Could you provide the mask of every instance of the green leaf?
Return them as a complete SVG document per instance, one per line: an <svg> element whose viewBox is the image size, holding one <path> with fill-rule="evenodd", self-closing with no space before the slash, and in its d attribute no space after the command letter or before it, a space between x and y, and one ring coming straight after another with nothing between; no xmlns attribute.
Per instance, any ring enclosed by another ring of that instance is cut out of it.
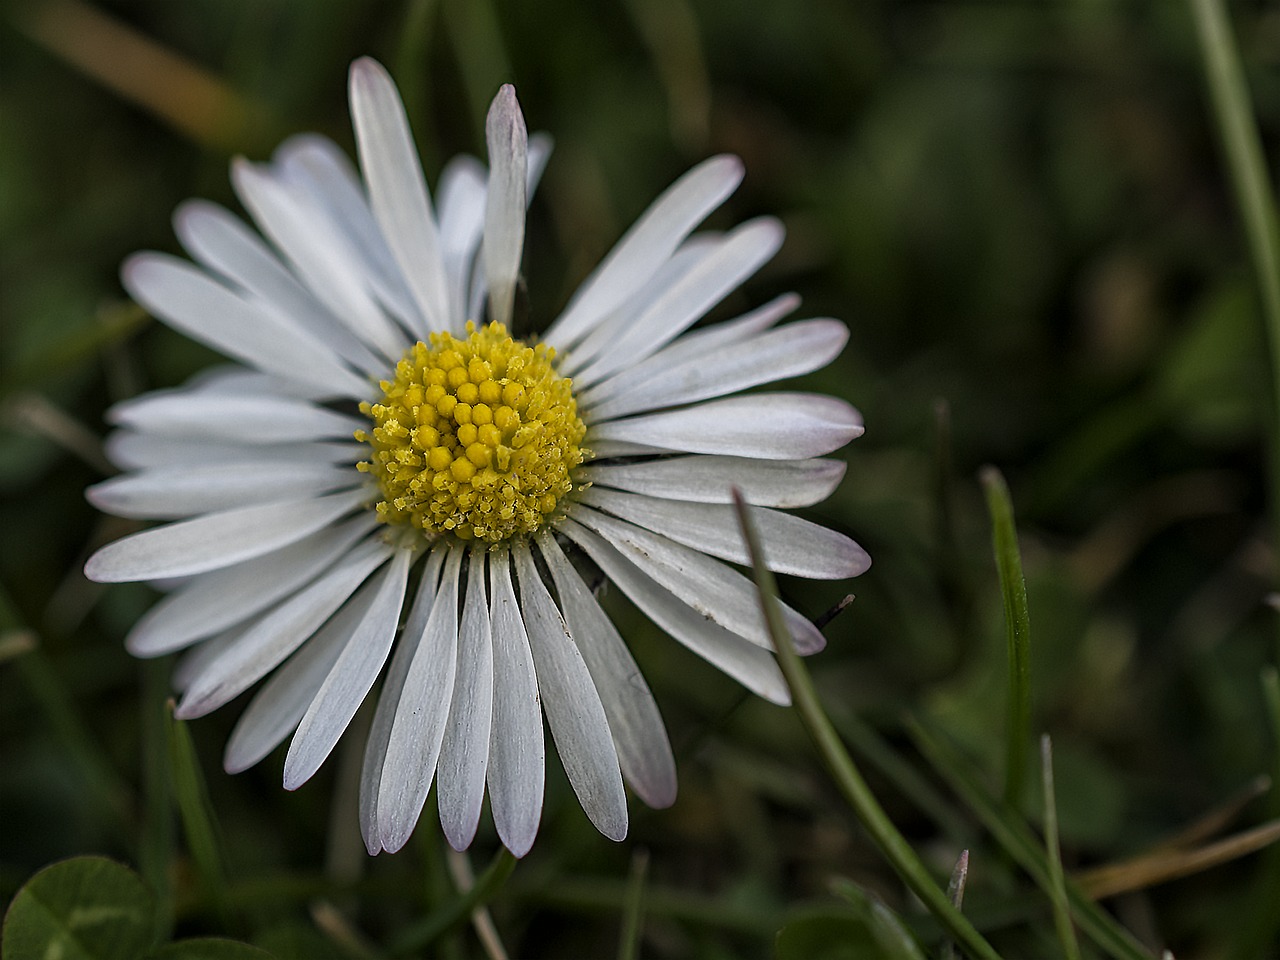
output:
<svg viewBox="0 0 1280 960"><path fill-rule="evenodd" d="M127 867L106 858L86 856L55 863L34 875L19 891L5 915L1 952L7 960L137 960L151 944L155 906L153 897L137 874Z"/></svg>
<svg viewBox="0 0 1280 960"><path fill-rule="evenodd" d="M220 938L197 938L177 941L170 943L148 955L147 960L276 960L274 955L258 947L241 942Z"/></svg>

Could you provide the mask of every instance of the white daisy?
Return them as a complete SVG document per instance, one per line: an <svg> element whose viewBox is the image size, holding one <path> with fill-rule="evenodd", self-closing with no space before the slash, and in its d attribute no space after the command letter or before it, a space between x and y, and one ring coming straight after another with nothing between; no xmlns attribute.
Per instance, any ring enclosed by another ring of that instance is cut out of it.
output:
<svg viewBox="0 0 1280 960"><path fill-rule="evenodd" d="M691 233L741 182L741 162L725 155L704 162L674 183L626 234L535 344L510 338L528 198L550 150L547 138L529 136L512 87L502 87L487 116L489 167L462 156L444 168L433 207L395 85L380 64L364 58L351 68L350 95L361 174L330 141L310 135L288 140L269 164L233 163L233 185L262 236L220 206L193 200L176 211L176 232L195 263L159 253L138 253L122 268L126 289L158 318L238 362L113 407L108 452L125 473L90 489L91 501L118 516L174 521L104 546L85 566L94 581L160 581L169 592L129 633L127 647L141 657L191 648L177 669L178 717L201 717L263 680L227 743L224 766L233 773L257 763L292 733L283 785L294 790L319 769L380 676L384 675L364 759L360 809L369 853L405 845L435 780L444 835L460 850L473 840L487 786L498 836L517 857L530 849L540 820L544 780L543 713L571 783L590 821L613 840L627 833L624 781L648 804L662 808L675 800L676 772L661 717L629 651L569 556L586 556L665 632L769 701L788 702L749 578L729 565L747 562L729 494L735 484L752 503L773 569L809 578L849 578L867 568L868 556L847 537L775 509L814 505L836 488L844 466L823 457L863 432L858 413L844 401L808 393L740 391L821 368L841 351L848 333L835 319L812 319L775 327L799 302L787 295L734 320L687 331L776 252L784 234L778 221L762 217L722 234ZM824 639L807 618L787 610L797 649L813 653Z"/></svg>

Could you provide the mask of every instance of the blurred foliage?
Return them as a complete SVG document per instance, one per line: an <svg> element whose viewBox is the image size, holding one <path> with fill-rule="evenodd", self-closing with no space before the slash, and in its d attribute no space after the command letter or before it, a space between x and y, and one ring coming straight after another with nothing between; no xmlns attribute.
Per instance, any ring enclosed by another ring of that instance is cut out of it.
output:
<svg viewBox="0 0 1280 960"><path fill-rule="evenodd" d="M163 703L168 665L132 661L119 640L152 597L144 586L98 588L79 573L85 555L129 526L94 514L81 490L102 475L103 409L140 389L176 384L214 356L132 310L115 277L121 258L138 248L176 249L169 214L189 195L234 205L226 168L235 152L261 159L288 133L318 129L353 149L345 99L348 62L370 53L389 65L405 96L430 180L455 151L482 152L482 111L500 81L515 81L531 128L552 131L558 144L532 209L526 264L533 317L545 322L632 219L686 166L715 151L740 153L749 175L713 227L769 211L787 221L788 244L726 312L790 288L804 295L806 313L846 319L853 337L842 359L806 382L855 401L868 422L840 491L810 515L854 534L876 558L852 606L828 626L829 648L809 663L825 699L891 815L944 881L962 848L972 849L964 910L1008 957L1055 956L1050 908L907 734L907 715L953 740L994 798L1004 769L1007 678L1001 604L977 469L993 462L1007 477L1019 523L1031 618L1032 727L1054 736L1060 840L1067 873L1139 855L1279 766L1259 671L1277 661L1276 611L1263 602L1276 582L1265 467L1268 378L1254 286L1209 119L1189 11L1169 0L795 0L780 4L725 0L314 0L94 0L3 0L0 5L0 818L0 890L6 902L40 867L67 856L97 852L139 867L178 938L235 937L286 957L392 956L398 936L458 895L430 813L404 854L367 859L336 760L293 795L279 789L281 753L237 778L218 769L235 705L189 727L216 817L226 884L222 913L174 825ZM614 953L629 900L632 851L649 849L639 956L764 958L831 929L871 938L905 923L934 954L938 936L846 811L791 714L751 698L609 596L658 698L679 756L682 795L668 812L634 805L631 837L614 846L591 829L553 760L541 837L489 907L507 950L520 957L604 956ZM1280 859L1273 851L1104 901L1141 942L1190 958L1280 956ZM1269 154L1280 155L1280 12L1259 0L1231 6ZM788 582L782 591L814 617L839 601L847 585ZM1241 828L1280 814L1280 800L1253 792L1225 818ZM481 942L463 925L436 944L442 957L481 956ZM855 910L831 891L841 878L868 892ZM471 855L483 863L497 843L484 825ZM149 45L121 56L120 26ZM1029 795L1022 810L1039 834L1040 800Z"/></svg>

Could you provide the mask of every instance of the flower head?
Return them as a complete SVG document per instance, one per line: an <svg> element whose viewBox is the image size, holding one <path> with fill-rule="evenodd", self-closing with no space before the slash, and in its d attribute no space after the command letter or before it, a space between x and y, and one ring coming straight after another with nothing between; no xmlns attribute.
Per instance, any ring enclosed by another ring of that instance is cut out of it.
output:
<svg viewBox="0 0 1280 960"><path fill-rule="evenodd" d="M93 503L121 516L173 521L109 544L89 559L85 572L95 581L162 581L169 592L129 633L127 647L141 657L190 648L178 669L179 717L201 717L261 682L228 742L224 765L233 773L255 764L291 734L284 784L295 789L319 769L380 676L383 680L365 752L359 807L368 851L399 850L413 831L434 779L444 834L460 850L475 836L486 787L499 837L518 856L530 849L540 819L544 777L543 714L572 785L593 824L616 840L628 829L624 782L653 807L674 802L676 771L660 714L628 650L569 556L584 553L665 632L763 697L782 704L788 699L748 578L731 566L747 560L729 497L736 485L753 504L772 568L802 577L843 578L863 572L869 559L849 538L778 510L823 500L844 475L841 463L821 458L862 433L858 414L844 401L805 393L741 391L825 366L845 344L844 325L824 318L774 326L798 304L788 295L731 321L689 329L776 252L782 226L764 217L717 236L692 232L740 183L742 166L731 156L707 160L672 185L620 241L536 342L511 334L527 203L550 149L546 138L529 137L512 87L497 94L487 120L489 167L464 156L446 166L432 204L396 88L382 66L365 58L352 65L350 91L361 173L327 140L309 135L286 141L269 164L234 163L233 184L260 233L217 205L193 200L177 210L176 231L195 263L155 252L134 255L122 270L127 290L160 319L236 361L174 390L154 392L113 407L109 453L125 473L90 488ZM824 640L807 618L786 610L797 649L812 653Z"/></svg>

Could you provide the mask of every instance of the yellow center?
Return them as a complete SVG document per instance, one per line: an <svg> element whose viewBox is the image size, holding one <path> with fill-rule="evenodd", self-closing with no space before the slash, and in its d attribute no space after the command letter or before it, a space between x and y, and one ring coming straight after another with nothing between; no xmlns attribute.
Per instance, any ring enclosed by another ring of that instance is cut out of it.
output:
<svg viewBox="0 0 1280 960"><path fill-rule="evenodd" d="M375 506L380 521L413 525L431 534L451 533L460 538L495 542L536 531L572 486L570 473L584 458L578 445L585 434L568 378L558 377L551 364L555 351L540 343L533 348L511 338L503 326L494 322L479 331L468 321L465 340L446 333L431 334L431 344L416 343L397 364L394 380L381 381L382 400L360 408L374 422L371 431L358 431L355 438L372 446L371 458L357 467L377 477L384 498Z"/></svg>

